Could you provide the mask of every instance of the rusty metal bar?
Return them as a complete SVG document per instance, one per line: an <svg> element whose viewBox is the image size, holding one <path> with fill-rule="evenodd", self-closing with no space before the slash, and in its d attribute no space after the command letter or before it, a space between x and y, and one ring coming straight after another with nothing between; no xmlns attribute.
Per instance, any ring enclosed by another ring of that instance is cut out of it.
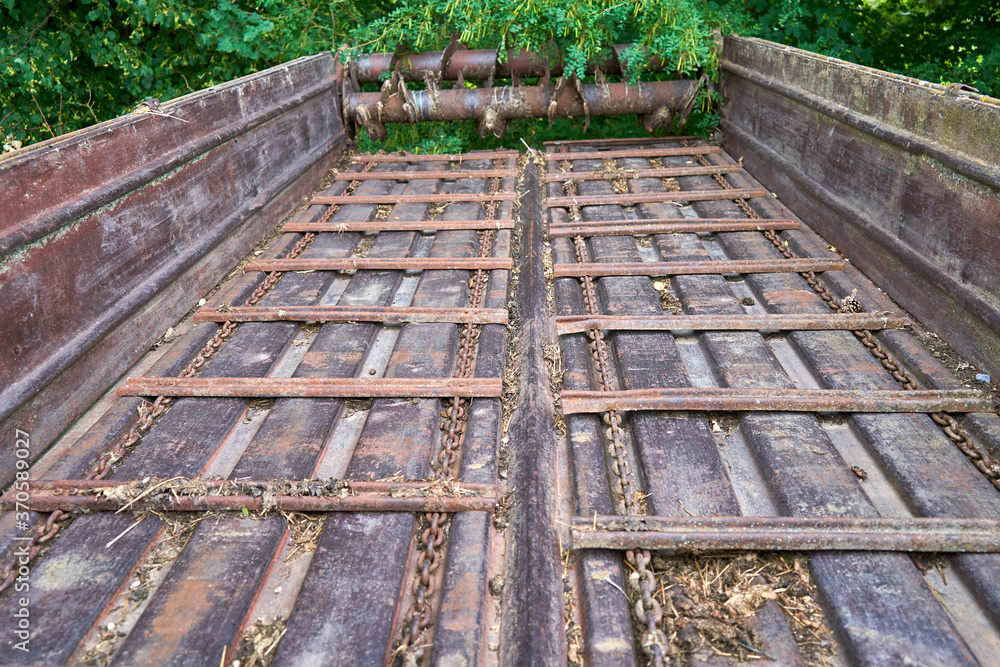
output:
<svg viewBox="0 0 1000 667"><path fill-rule="evenodd" d="M386 221L352 222L287 222L283 228L283 232L371 232L394 231L430 231L453 230L489 230L514 229L514 220L461 220L393 221Z"/></svg>
<svg viewBox="0 0 1000 667"><path fill-rule="evenodd" d="M436 179L477 178L500 177L512 177L517 176L517 171L512 169L455 169L453 170L423 171L407 171L363 172L345 172L337 174L334 179L343 181L368 180L403 180Z"/></svg>
<svg viewBox="0 0 1000 667"><path fill-rule="evenodd" d="M424 496L398 497L383 495L368 494L344 496L276 496L272 509L280 511L315 512L441 512L492 511L497 503L494 497L482 496L457 497L428 495ZM264 500L259 496L237 495L182 496L161 495L143 498L128 506L128 510L189 511L240 511L245 508L252 511L264 510ZM33 492L30 499L20 505L37 512L66 511L118 511L128 502L91 495L67 495ZM0 501L0 506L12 506L11 500Z"/></svg>
<svg viewBox="0 0 1000 667"><path fill-rule="evenodd" d="M106 511L152 509L168 511L188 511L262 509L262 496L266 491L279 492L276 509L288 511L369 511L392 512L429 511L490 511L495 505L495 485L478 483L444 485L430 481L394 481L308 480L244 481L175 478L164 480L153 480L148 485L136 486L136 482L120 482L112 480L41 480L32 482L28 508L35 511ZM16 497L9 493L0 499L0 509L14 509ZM103 492L112 489L127 490L131 487L134 494L116 494L114 498ZM147 498L144 494L158 489L158 494Z"/></svg>
<svg viewBox="0 0 1000 667"><path fill-rule="evenodd" d="M593 277L614 276L656 276L710 274L729 274L824 271L844 270L844 262L839 260L811 259L798 258L794 259L762 260L718 260L679 262L596 263L560 263L553 266L553 277L572 277L589 276Z"/></svg>
<svg viewBox="0 0 1000 667"><path fill-rule="evenodd" d="M426 121L442 121L483 119L486 111L492 109L496 120L590 115L649 114L663 109L680 111L696 90L697 82L693 80L646 82L640 89L623 83L583 84L581 93L568 85L558 91L551 85L464 89L424 90L409 91L406 95L392 94L384 101L382 93L352 93L346 97L345 106L350 118L367 117L378 120L378 124ZM550 106L554 101L555 105L550 115Z"/></svg>
<svg viewBox="0 0 1000 667"><path fill-rule="evenodd" d="M411 195L399 194L318 196L311 199L310 203L314 205L375 204L420 203L447 202L476 202L507 201L515 199L515 193L509 192L498 192L493 194L485 193L442 193Z"/></svg>
<svg viewBox="0 0 1000 667"><path fill-rule="evenodd" d="M664 143L678 143L684 141L697 141L702 139L700 136L684 135L682 136L670 136L657 138L643 137L610 138L592 139L562 140L556 140L543 142L543 146L547 149L551 147L557 148L563 146L567 146L571 147L576 145L597 146L613 146L646 145L657 142Z"/></svg>
<svg viewBox="0 0 1000 667"><path fill-rule="evenodd" d="M717 146L705 145L697 146L666 147L656 148L614 149L608 150L559 153L547 153L545 156L548 161L554 161L558 162L572 160L595 159L642 158L680 156L690 156L720 153L721 149Z"/></svg>
<svg viewBox="0 0 1000 667"><path fill-rule="evenodd" d="M643 178L659 178L722 174L738 172L743 169L738 165L714 165L710 166L676 167L668 168L631 169L573 172L553 172L546 174L546 181L553 182L599 180L609 180Z"/></svg>
<svg viewBox="0 0 1000 667"><path fill-rule="evenodd" d="M646 220L624 220L604 221L591 223L557 224L550 225L550 236L554 238L564 237L587 236L647 235L675 233L703 233L797 229L801 226L797 221L782 219L758 220L722 219L706 219L687 221L680 221L676 219L648 219Z"/></svg>
<svg viewBox="0 0 1000 667"><path fill-rule="evenodd" d="M668 202L679 201L699 201L745 199L768 196L764 189L734 189L726 190L711 190L676 191L647 193L628 193L608 195L585 195L550 197L547 201L548 207L563 207L573 205L583 206L592 205L612 205L617 204L626 205L642 203Z"/></svg>
<svg viewBox="0 0 1000 667"><path fill-rule="evenodd" d="M993 410L992 401L971 390L847 390L768 388L655 388L612 391L593 391L565 390L561 393L564 414L597 413L612 411L764 411L877 413L988 412Z"/></svg>
<svg viewBox="0 0 1000 667"><path fill-rule="evenodd" d="M505 309L460 308L344 306L287 306L283 307L232 307L226 310L202 309L195 314L194 322L222 322L226 321L247 322L301 321L306 322L380 322L393 323L397 322L418 323L436 322L484 324L508 324L508 313Z"/></svg>
<svg viewBox="0 0 1000 667"><path fill-rule="evenodd" d="M1000 520L976 519L880 517L876 518L832 517L726 517L598 516L594 517L575 517L572 521L572 548L625 550L641 548L674 550L819 551L827 550L974 553L1000 553Z"/></svg>
<svg viewBox="0 0 1000 667"><path fill-rule="evenodd" d="M832 313L828 314L754 314L732 315L697 315L627 316L623 317L582 315L560 316L556 318L557 330L560 335L579 333L592 329L630 331L711 331L734 330L764 331L833 330L874 330L903 328L909 321L903 318L875 313Z"/></svg>
<svg viewBox="0 0 1000 667"><path fill-rule="evenodd" d="M214 490L232 490L246 492L252 488L263 490L276 484L306 487L317 484L328 488L344 489L351 493L373 493L377 494L408 493L415 491L429 491L439 487L454 495L469 495L488 496L494 494L496 486L492 483L450 482L443 484L437 480L401 480L397 481L336 479L324 480L305 479L283 480L232 480L189 478L176 477L170 480L180 486L190 483ZM109 488L133 486L137 483L103 479L69 479L49 480L42 479L31 481L31 489L73 495L82 495ZM0 497L0 509L10 509L3 502L10 502L9 496Z"/></svg>
<svg viewBox="0 0 1000 667"><path fill-rule="evenodd" d="M375 258L350 257L346 258L283 259L259 260L249 263L244 270L251 271L314 271L318 270L339 271L366 270L398 270L411 271L434 270L510 270L513 261L509 258L476 257L462 258Z"/></svg>
<svg viewBox="0 0 1000 667"><path fill-rule="evenodd" d="M223 377L135 377L126 379L118 389L118 396L228 397L261 398L295 397L368 398L404 398L479 397L500 398L502 390L501 379L483 378L263 378Z"/></svg>
<svg viewBox="0 0 1000 667"><path fill-rule="evenodd" d="M419 162L442 161L462 163L467 160L483 160L499 158L511 158L519 156L519 151L515 150L500 150L452 154L383 154L379 153L369 154L360 154L353 157L354 163L376 162L380 163L403 162Z"/></svg>

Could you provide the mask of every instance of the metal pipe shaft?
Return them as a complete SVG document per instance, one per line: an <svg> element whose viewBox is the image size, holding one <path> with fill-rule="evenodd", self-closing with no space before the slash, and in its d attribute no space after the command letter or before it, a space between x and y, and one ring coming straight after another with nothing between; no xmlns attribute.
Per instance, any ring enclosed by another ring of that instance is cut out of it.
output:
<svg viewBox="0 0 1000 667"><path fill-rule="evenodd" d="M349 95L346 104L350 117L356 118L360 109L380 123L482 119L489 107L501 120L548 117L553 101L552 117L563 117L592 115L649 114L661 109L680 110L695 92L697 81L677 80L645 83L639 87L618 83L602 85L586 84L582 86L582 97L572 86L565 86L557 94L554 85L492 88L429 90L409 91L409 102L400 94L390 95L382 108L377 108L382 99L382 93L354 93Z"/></svg>
<svg viewBox="0 0 1000 667"><path fill-rule="evenodd" d="M133 377L125 380L118 390L118 396L167 396L180 397L309 398L386 398L483 397L500 398L502 390L501 379L477 378L280 378L269 377L257 378L233 377Z"/></svg>
<svg viewBox="0 0 1000 667"><path fill-rule="evenodd" d="M281 511L312 512L445 512L490 511L496 506L495 498L478 496L469 497L429 496L395 497L371 494L341 497L337 496L276 496L274 509ZM129 510L155 509L161 511L239 511L243 509L258 511L264 509L264 500L260 497L245 495L174 496L163 494L153 497L142 498L127 506ZM125 502L89 495L68 495L49 493L34 493L24 505L31 511L48 512L59 510L70 512L78 510L95 511L117 511L126 506Z"/></svg>
<svg viewBox="0 0 1000 667"><path fill-rule="evenodd" d="M564 414L595 413L611 411L782 411L789 412L914 413L953 412L992 412L992 401L971 390L850 390L753 388L745 389L713 388L658 388L610 391L565 390L561 394Z"/></svg>
<svg viewBox="0 0 1000 667"><path fill-rule="evenodd" d="M600 516L574 518L572 524L573 549L662 549L679 551L720 550L810 551L839 550L921 552L960 552L991 553L1000 552L1000 520L935 518L775 517L669 517L649 516L633 517Z"/></svg>

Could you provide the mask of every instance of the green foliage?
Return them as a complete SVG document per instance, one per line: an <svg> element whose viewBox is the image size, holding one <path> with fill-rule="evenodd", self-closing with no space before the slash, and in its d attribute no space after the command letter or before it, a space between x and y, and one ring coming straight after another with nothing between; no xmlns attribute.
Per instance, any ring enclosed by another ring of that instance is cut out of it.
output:
<svg viewBox="0 0 1000 667"><path fill-rule="evenodd" d="M987 94L1000 95L1000 7L995 0L676 0L462 0L127 0L0 0L0 131L6 144L31 143L121 115L147 96L167 100L337 45L351 44L354 52L403 49L430 50L443 48L455 31L469 48L521 48L551 55L558 49L569 72L583 76L586 61L606 57L609 44L628 43L625 79L632 81L718 73L713 29L750 34L868 65L936 81L969 83ZM443 151L540 141L582 132L582 120L558 120L550 126L546 121L513 121L504 140L480 140L472 123L434 124L391 128L385 147ZM633 118L592 119L586 136L633 136L643 132ZM708 134L718 121L704 94L684 132ZM668 65L665 72L651 73L651 60L660 58Z"/></svg>
<svg viewBox="0 0 1000 667"><path fill-rule="evenodd" d="M476 3L465 0L400 0L391 12L369 24L360 26L351 35L358 41L354 51L392 51L402 42L415 51L444 49L453 33L458 33L461 42L471 48L523 49L547 55L561 52L568 72L583 76L587 61L609 55L609 45L623 43L632 44L626 66L634 79L648 67L652 58L658 57L671 65L670 69L679 74L690 74L700 69L715 70L717 65L712 29L728 27L735 19L733 12L713 2L691 0L622 2L613 0L482 0Z"/></svg>
<svg viewBox="0 0 1000 667"><path fill-rule="evenodd" d="M353 50L342 55L345 59L359 52L392 51L399 45L411 51L441 50L447 46L453 33L469 48L500 49L502 59L508 49L522 49L550 56L561 54L567 74L575 74L588 83L594 80L585 75L587 61L598 61L610 55L609 44L631 44L624 56L624 79L633 84L639 80L695 76L705 71L715 79L718 71L718 56L713 29L723 30L742 25L741 15L715 3L695 0L620 2L612 0L537 0L484 0L477 2L454 0L400 0L389 14L357 29L351 35L356 41ZM559 137L589 138L639 136L646 134L634 116L607 118L576 119L512 121L503 139L479 138L474 123L423 123L415 127L389 126L387 140L379 145L365 137L360 140L362 149L412 150L428 152L449 152L473 148L520 147L522 140L531 145ZM693 114L685 131L708 134L718 122L706 102ZM650 72L654 57L667 63L663 73Z"/></svg>
<svg viewBox="0 0 1000 667"><path fill-rule="evenodd" d="M940 83L967 83L977 88L984 94L1000 97L1000 5L994 0L784 0L775 3L768 0L748 0L747 9L758 23L757 34L764 38L866 65Z"/></svg>
<svg viewBox="0 0 1000 667"><path fill-rule="evenodd" d="M145 98L172 99L304 55L318 52L346 39L346 31L385 12L388 2L321 2L317 0L235 0L85 0L78 2L35 0L0 0L0 125L6 141L34 142L120 115Z"/></svg>

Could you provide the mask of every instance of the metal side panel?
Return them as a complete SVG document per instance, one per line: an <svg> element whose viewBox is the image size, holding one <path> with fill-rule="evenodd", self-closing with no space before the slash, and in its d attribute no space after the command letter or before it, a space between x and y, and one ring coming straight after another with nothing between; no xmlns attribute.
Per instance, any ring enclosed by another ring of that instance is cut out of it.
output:
<svg viewBox="0 0 1000 667"><path fill-rule="evenodd" d="M760 40L727 37L722 55L725 147L787 205L848 257L887 293L957 349L996 376L1000 373L1000 158L1000 101L951 86L946 87L879 71Z"/></svg>
<svg viewBox="0 0 1000 667"><path fill-rule="evenodd" d="M0 158L0 290L3 294L0 321L0 415L4 428L32 431L38 455L105 390L292 207L313 190L332 165L343 142L333 57L324 52L178 99L151 112L132 113ZM0 478L9 480L8 465Z"/></svg>

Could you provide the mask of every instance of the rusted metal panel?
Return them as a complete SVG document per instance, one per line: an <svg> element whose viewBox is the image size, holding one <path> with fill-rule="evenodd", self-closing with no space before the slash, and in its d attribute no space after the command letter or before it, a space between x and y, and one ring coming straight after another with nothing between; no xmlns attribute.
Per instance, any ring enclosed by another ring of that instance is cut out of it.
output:
<svg viewBox="0 0 1000 667"><path fill-rule="evenodd" d="M1000 549L1000 520L890 517L871 518L867 517L673 517L645 516L639 517L598 516L573 518L573 549L611 549L620 550L636 548L686 550L870 551L998 553Z"/></svg>
<svg viewBox="0 0 1000 667"><path fill-rule="evenodd" d="M488 324L508 324L508 312L502 309L436 308L357 306L243 307L236 306L223 311L203 309L194 314L194 322L223 322L227 321L250 322L277 321L329 322L375 322L392 323L415 322L442 322Z"/></svg>
<svg viewBox="0 0 1000 667"><path fill-rule="evenodd" d="M287 529L281 516L271 516L258 521L230 515L213 522L211 527L199 526L171 568L166 579L153 597L115 656L115 663L123 664L191 665L224 659L229 642L233 641L231 629L240 625L264 575L274 566L273 555Z"/></svg>
<svg viewBox="0 0 1000 667"><path fill-rule="evenodd" d="M776 260L718 260L696 261L619 263L598 263L556 264L553 268L554 277L591 276L665 276L711 274L719 275L723 274L788 272L797 273L807 271L833 271L842 270L844 265L843 261L820 259L780 259Z"/></svg>
<svg viewBox="0 0 1000 667"><path fill-rule="evenodd" d="M341 138L331 56L320 54L166 104L166 111L189 122L148 114L131 114L0 158L0 174L8 187L0 197L0 228L5 306L0 338L10 343L0 355L0 416L6 428L14 411L30 399L34 408L20 411L17 425L38 434L37 454L132 362L224 274L235 259L247 253L271 223L317 184L333 161ZM40 390L58 377L55 399Z"/></svg>
<svg viewBox="0 0 1000 667"><path fill-rule="evenodd" d="M556 318L558 332L562 334L577 333L593 329L641 331L670 331L745 330L769 331L774 330L847 330L864 329L873 330L899 328L907 325L908 320L893 316L863 313L840 313L819 315L777 314L717 315L642 315L620 316L592 316L586 315L560 316Z"/></svg>
<svg viewBox="0 0 1000 667"><path fill-rule="evenodd" d="M995 232L1000 213L1000 101L862 67L759 40L727 37L722 61L724 91L727 96L722 123L727 149L789 206L806 219L892 297L959 350L996 376L1000 374L1000 294L996 278L1000 273L1000 239Z"/></svg>
<svg viewBox="0 0 1000 667"><path fill-rule="evenodd" d="M287 633L275 651L274 664L308 667L337 663L377 667L385 664L391 650L393 617L398 599L409 584L405 577L415 519L412 515L381 515L361 513L332 515L326 522L294 608L288 620Z"/></svg>

